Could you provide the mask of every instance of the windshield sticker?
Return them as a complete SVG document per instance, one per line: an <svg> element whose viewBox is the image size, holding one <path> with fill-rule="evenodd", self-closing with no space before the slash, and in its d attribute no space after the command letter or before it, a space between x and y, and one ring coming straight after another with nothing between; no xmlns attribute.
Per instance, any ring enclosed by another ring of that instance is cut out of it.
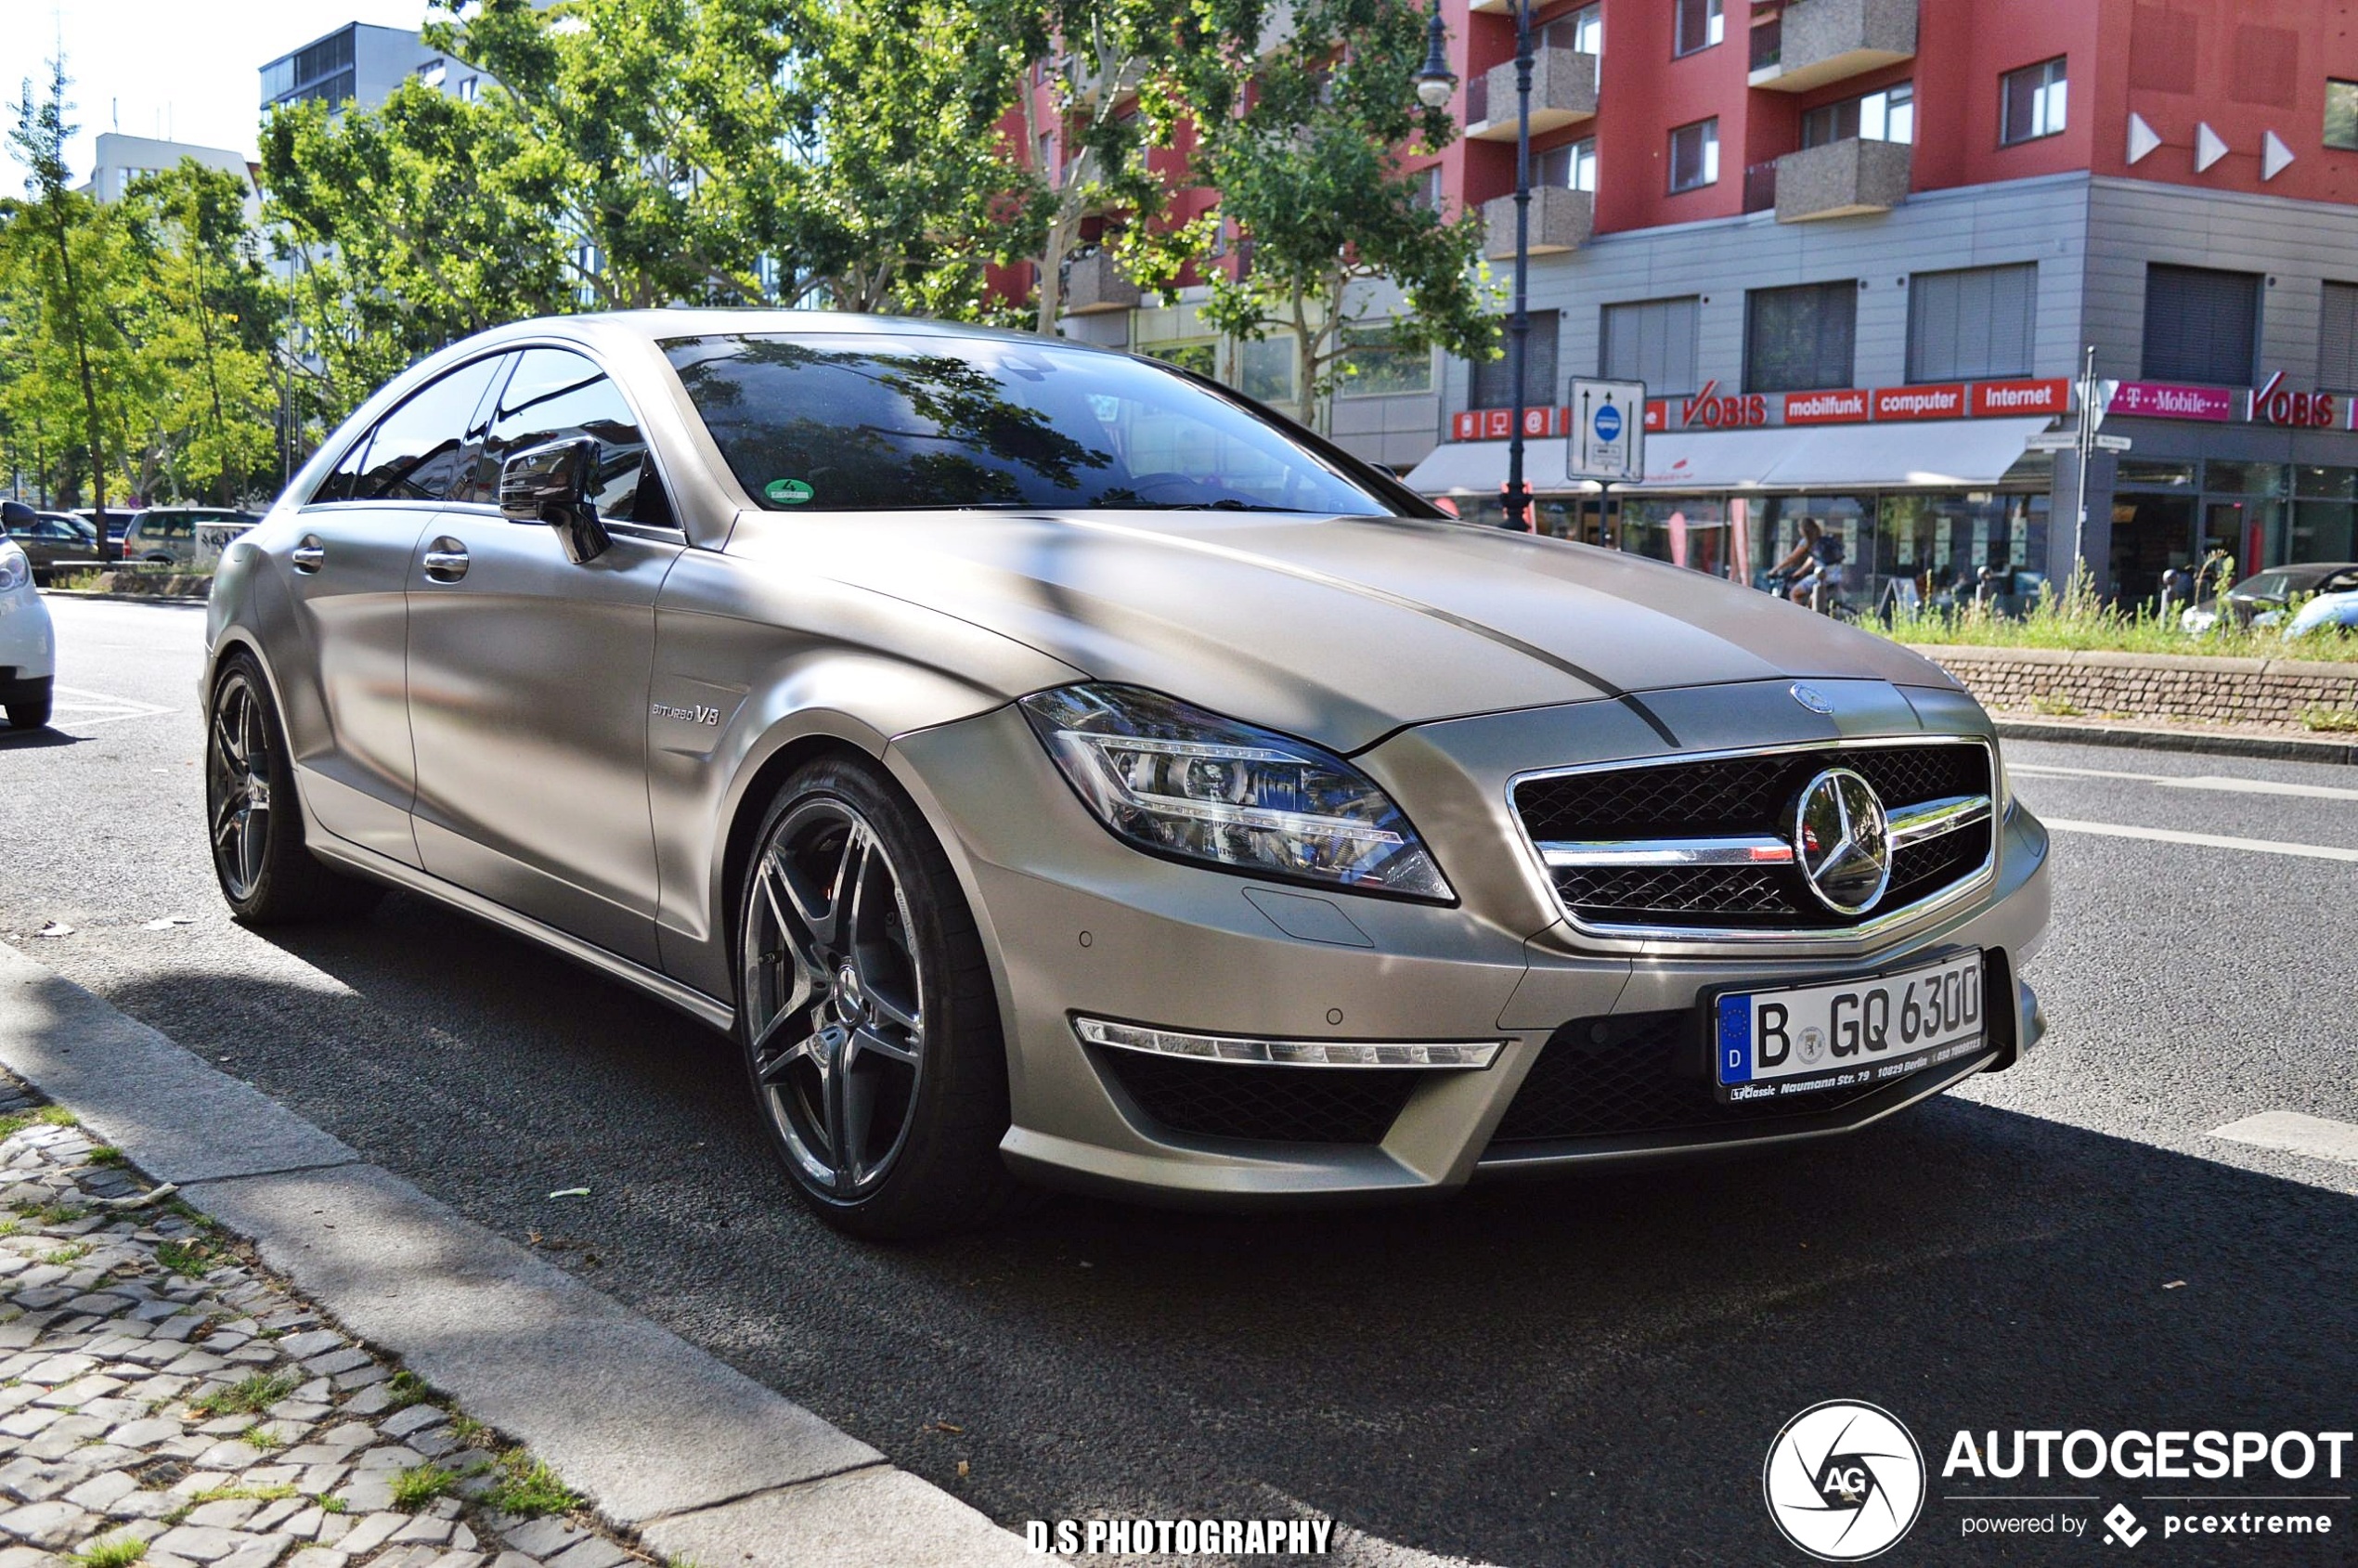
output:
<svg viewBox="0 0 2358 1568"><path fill-rule="evenodd" d="M764 494L771 502L780 505L801 505L812 499L815 493L813 486L806 481L794 478L782 478L771 481L764 488Z"/></svg>

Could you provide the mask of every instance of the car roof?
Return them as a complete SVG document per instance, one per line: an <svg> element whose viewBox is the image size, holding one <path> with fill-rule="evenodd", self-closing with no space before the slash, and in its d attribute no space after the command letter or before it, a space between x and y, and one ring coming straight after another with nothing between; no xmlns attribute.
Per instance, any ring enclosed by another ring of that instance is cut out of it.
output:
<svg viewBox="0 0 2358 1568"><path fill-rule="evenodd" d="M626 336L656 343L678 338L750 334L914 336L1039 344L1050 341L1056 347L1113 352L1065 339L1044 340L1032 333L961 322L819 309L761 309L683 306L539 317L494 329L470 341L486 347L507 340L562 332L593 337Z"/></svg>

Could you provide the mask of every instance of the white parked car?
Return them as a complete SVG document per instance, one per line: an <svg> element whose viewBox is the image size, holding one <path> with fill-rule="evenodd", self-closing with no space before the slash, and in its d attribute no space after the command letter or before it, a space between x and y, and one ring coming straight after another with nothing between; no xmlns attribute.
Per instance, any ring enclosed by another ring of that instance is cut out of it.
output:
<svg viewBox="0 0 2358 1568"><path fill-rule="evenodd" d="M23 550L12 541L0 538L0 706L13 729L37 729L50 720L55 658L55 635L47 608L33 584L31 563Z"/></svg>
<svg viewBox="0 0 2358 1568"><path fill-rule="evenodd" d="M2358 590L2320 594L2305 603L2291 617L2283 633L2287 640L2298 639L2320 630L2339 630L2346 632L2358 632Z"/></svg>

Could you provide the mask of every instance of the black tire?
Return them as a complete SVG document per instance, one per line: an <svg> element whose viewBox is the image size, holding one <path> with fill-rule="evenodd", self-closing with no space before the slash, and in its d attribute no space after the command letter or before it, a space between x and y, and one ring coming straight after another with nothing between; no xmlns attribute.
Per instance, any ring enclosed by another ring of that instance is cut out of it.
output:
<svg viewBox="0 0 2358 1568"><path fill-rule="evenodd" d="M253 656L240 649L224 659L208 704L205 774L206 824L218 885L236 919L259 926L354 915L372 908L384 894L382 886L331 870L308 850L285 735L265 675Z"/></svg>
<svg viewBox="0 0 2358 1568"><path fill-rule="evenodd" d="M19 730L34 730L46 727L50 723L53 708L53 694L45 688L36 695L21 700L8 703L5 709L9 727Z"/></svg>
<svg viewBox="0 0 2358 1568"><path fill-rule="evenodd" d="M1006 1212L1020 1194L998 1149L1009 1124L1006 1058L995 993L976 924L943 850L913 805L874 763L847 754L810 762L784 783L763 816L739 888L734 931L740 1045L765 1131L797 1195L832 1227L869 1239L912 1241L984 1224ZM868 827L899 897L875 899L884 912L870 941L862 940L861 897L842 892L852 860L858 823ZM866 1104L902 1118L897 1138L879 1158L875 1122L841 1138L836 1112L851 1095L849 1086L819 1110L810 1091L829 1095L820 1065L833 1051L835 1082L867 1082ZM791 849L804 894L820 892L833 830L847 842L830 885L826 926L847 929L839 957L825 961L785 871L771 871ZM888 1002L883 970L905 948L901 1000ZM913 1064L861 1045L896 1031ZM824 962L828 983L813 992L807 985ZM910 999L919 1025L913 1036L905 1026ZM856 1149L847 1161L834 1152L849 1141Z"/></svg>

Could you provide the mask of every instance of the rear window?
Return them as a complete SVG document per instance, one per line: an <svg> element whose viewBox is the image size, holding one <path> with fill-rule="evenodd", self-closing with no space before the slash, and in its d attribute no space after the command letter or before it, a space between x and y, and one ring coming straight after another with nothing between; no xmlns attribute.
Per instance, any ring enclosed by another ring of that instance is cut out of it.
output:
<svg viewBox="0 0 2358 1568"><path fill-rule="evenodd" d="M1021 341L868 335L733 335L669 340L663 346L729 465L746 491L771 509L881 510L986 507L1265 510L1367 515L1396 514L1398 510L1273 423L1170 370L1116 355Z"/></svg>

